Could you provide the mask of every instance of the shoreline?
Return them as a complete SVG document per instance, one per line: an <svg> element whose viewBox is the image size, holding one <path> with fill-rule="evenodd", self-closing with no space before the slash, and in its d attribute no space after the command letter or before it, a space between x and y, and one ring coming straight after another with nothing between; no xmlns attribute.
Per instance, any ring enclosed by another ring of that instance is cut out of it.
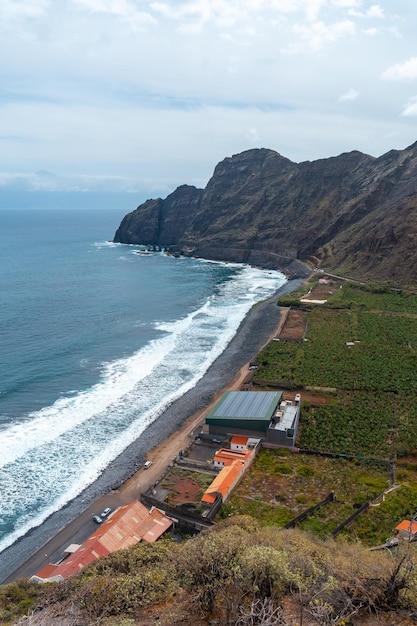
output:
<svg viewBox="0 0 417 626"><path fill-rule="evenodd" d="M177 437L182 442L189 440L189 433L201 420L221 392L236 381L241 371L269 340L279 325L281 314L276 302L278 297L291 292L304 282L305 278L290 279L268 299L254 305L242 321L235 335L226 348L192 389L176 400L132 443L105 469L98 479L62 508L52 514L40 525L32 529L0 554L0 585L27 574L21 573L33 563L33 573L51 559L60 546L81 533L91 519L91 510L98 512L110 503L120 504L139 497L141 490L146 490L172 461L176 454L170 453L170 440ZM147 456L153 461L153 467L144 474L140 469ZM180 449L187 446L178 444Z"/></svg>

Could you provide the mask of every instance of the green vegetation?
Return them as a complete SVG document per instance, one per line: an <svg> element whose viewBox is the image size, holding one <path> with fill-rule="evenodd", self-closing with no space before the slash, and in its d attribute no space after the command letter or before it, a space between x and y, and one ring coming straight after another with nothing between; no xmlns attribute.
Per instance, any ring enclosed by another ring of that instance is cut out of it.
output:
<svg viewBox="0 0 417 626"><path fill-rule="evenodd" d="M401 520L416 514L417 491L413 458L417 450L417 296L376 285L363 286L347 282L330 297L326 305L313 306L308 314L308 326L305 342L273 341L258 356L259 365L254 383L288 381L290 387L321 389L321 402L303 402L301 422L297 443L303 449L313 452L334 453L336 459L293 457L291 473L287 472L288 481L278 486L275 479L277 464L283 464L281 453L261 453L253 471L231 499L231 510L243 514L250 510L251 490L264 494L263 502L258 502L257 516L261 523L272 524L273 494L281 493L279 500L280 506L285 505L294 517L302 510L320 501L327 490L334 489L338 500L320 508L299 526L323 537L327 536L360 505L382 493L393 481L391 459L406 457L396 476L402 487L392 492L377 506L370 509L342 531L345 536L373 545L384 542ZM262 487L256 472L261 469L263 473ZM326 395L325 389L335 389L336 393Z"/></svg>
<svg viewBox="0 0 417 626"><path fill-rule="evenodd" d="M388 287L373 283L365 285L360 285L353 283L345 283L342 289L338 290L328 303L329 306L340 307L361 307L372 310L388 311L417 314L417 295L401 291L394 291Z"/></svg>
<svg viewBox="0 0 417 626"><path fill-rule="evenodd" d="M417 568L416 552L408 546L393 556L385 552L373 553L356 543L322 541L309 534L294 530L282 531L275 527L260 526L254 518L236 516L220 522L217 526L182 544L164 541L149 545L141 543L127 551L123 550L88 567L81 573L61 583L43 587L38 605L30 622L37 625L68 624L74 625L101 624L105 626L131 626L157 623L161 626L184 623L205 624L215 621L219 625L249 626L255 624L274 624L285 626L292 624L313 621L323 626L347 623L354 614L355 621L371 612L402 610L402 616L416 610ZM291 599L289 612L286 608L285 598Z"/></svg>
<svg viewBox="0 0 417 626"><path fill-rule="evenodd" d="M277 525L282 527L305 510L321 501L333 490L336 495L336 500L325 505L300 524L301 529L312 531L324 538L329 536L332 531L355 511L356 507L376 498L389 486L389 463L370 464L368 460L337 458L328 458L316 455L296 454L289 456L286 450L271 450L261 449L254 464L234 493L227 506L227 515L253 515L261 525ZM400 506L397 500L390 513L384 513L385 517L379 526L375 525L372 517L364 522L362 516L359 523L363 528L362 539L371 545L383 542L388 535L392 535L399 516L409 514L414 501L411 492L406 492L405 500ZM357 537L357 531L355 526L345 534L351 537ZM405 481L410 480L413 474L411 470L405 470ZM284 459L287 469L285 475L279 471ZM391 493L386 502L396 497ZM386 510L385 504L377 510Z"/></svg>
<svg viewBox="0 0 417 626"><path fill-rule="evenodd" d="M2 586L0 586L0 624L15 624L17 619L21 616L27 614L29 610L34 608L41 593L42 588L37 583L24 579L19 579L17 582Z"/></svg>
<svg viewBox="0 0 417 626"><path fill-rule="evenodd" d="M301 433L299 443L302 447L331 452L389 458L393 453L406 454L415 451L417 439L417 376L417 296L373 285L366 287L348 283L329 298L327 305L314 307L308 314L308 329L305 341L300 343L280 341L270 343L257 357L260 364L254 378L255 383L287 381L290 387L317 387L338 389L337 397L323 407L304 407Z"/></svg>
<svg viewBox="0 0 417 626"><path fill-rule="evenodd" d="M278 301L278 305L283 306L295 306L299 305L299 300L308 293L308 291L312 288L318 283L318 278L314 277L301 284L298 288L291 292L285 295L280 297Z"/></svg>
<svg viewBox="0 0 417 626"><path fill-rule="evenodd" d="M260 450L254 463L219 515L216 527L180 544L165 538L156 544L142 543L99 560L63 583L41 586L23 580L0 588L0 624L11 625L22 615L34 611L34 626L49 624L120 626L157 623L166 626L176 623L206 624L211 620L222 626L289 625L306 618L323 626L340 625L380 611L401 611L401 617L417 612L417 556L414 543L401 545L393 552L372 552L363 546L382 544L402 519L409 519L416 514L417 422L417 296L376 285L345 284L323 305L310 307L305 342L272 341L260 354L254 380L257 385L285 382L290 387L317 389L306 402L303 398L301 424L297 444L306 451L296 454L287 449ZM203 491L211 481L213 475L174 468L164 486L173 496L188 481ZM335 499L321 506L291 531L282 527L334 491ZM330 533L368 501L372 504L333 541ZM296 305L300 296L317 283L316 279L280 300L280 304ZM400 485L382 497L395 478ZM290 599L291 614L285 614L285 599ZM397 458L395 477L392 461Z"/></svg>
<svg viewBox="0 0 417 626"><path fill-rule="evenodd" d="M322 451L328 451L347 455L389 458L392 450L395 433L393 425L393 418L395 399L391 394L378 395L374 396L368 392L339 392L336 402L322 406L316 406L303 407L302 420L302 426L298 441L301 448Z"/></svg>
<svg viewBox="0 0 417 626"><path fill-rule="evenodd" d="M358 389L379 392L417 392L417 380L414 375L417 365L417 319L358 310L334 310L327 308L320 309L316 307L308 316L308 329L306 340L301 343L280 341L270 343L258 356L259 367L254 380L287 380L297 386L311 386L332 387L349 390Z"/></svg>
<svg viewBox="0 0 417 626"><path fill-rule="evenodd" d="M370 509L356 520L349 527L345 529L343 534L347 538L358 539L365 544L372 544L376 545L381 544L389 537L393 535L395 526L404 519L409 519L416 513L417 491L417 486L415 483L415 476L410 473L406 479L402 479L400 487L386 496L385 500L377 506Z"/></svg>

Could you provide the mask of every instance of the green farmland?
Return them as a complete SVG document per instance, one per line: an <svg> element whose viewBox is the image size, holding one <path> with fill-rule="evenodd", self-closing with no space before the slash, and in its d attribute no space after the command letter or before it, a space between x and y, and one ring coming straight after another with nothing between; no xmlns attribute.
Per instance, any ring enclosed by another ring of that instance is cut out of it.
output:
<svg viewBox="0 0 417 626"><path fill-rule="evenodd" d="M312 306L308 314L308 324L304 342L272 341L258 356L259 366L253 383L260 385L270 382L285 381L290 388L332 388L337 390L330 402L322 406L303 404L302 423L298 444L302 448L353 455L389 458L395 453L401 455L413 453L417 447L417 296L383 290L380 292L346 284L331 297L325 305Z"/></svg>
<svg viewBox="0 0 417 626"><path fill-rule="evenodd" d="M258 388L280 387L301 393L302 404L297 446L310 454L292 454L282 449L261 451L254 466L239 486L226 509L226 513L252 514L263 524L275 524L282 526L302 511L323 499L332 489L337 497L298 525L325 538L359 506L368 501L373 505L342 531L343 536L372 546L381 543L394 534L395 526L403 519L410 519L417 511L417 485L415 480L417 467L417 296L374 286L360 286L347 283L340 288L337 284L326 304L302 305L308 322L303 341L272 341L257 357L258 366L253 381ZM287 304L290 296L292 308L299 300L291 293L279 304ZM394 481L395 489L382 499L381 495ZM335 458L328 458L321 453L330 453Z"/></svg>

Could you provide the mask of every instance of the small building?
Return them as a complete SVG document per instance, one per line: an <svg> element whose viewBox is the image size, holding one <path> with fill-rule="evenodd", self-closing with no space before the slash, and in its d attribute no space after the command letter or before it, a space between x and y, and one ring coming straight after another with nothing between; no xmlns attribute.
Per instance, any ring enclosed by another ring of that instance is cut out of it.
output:
<svg viewBox="0 0 417 626"><path fill-rule="evenodd" d="M396 535L400 538L407 541L412 541L417 540L417 521L404 520L399 524L395 527Z"/></svg>
<svg viewBox="0 0 417 626"><path fill-rule="evenodd" d="M214 466L217 468L221 468L225 466L230 465L235 461L239 461L244 464L253 456L254 452L253 450L238 450L234 449L222 448L215 453L214 460Z"/></svg>
<svg viewBox="0 0 417 626"><path fill-rule="evenodd" d="M118 508L84 543L80 545L66 558L58 564L48 564L36 573L31 579L37 582L47 582L65 579L72 575L77 573L87 565L100 557L106 556L116 551L136 544L140 541L153 542L172 526L173 520L165 516L164 512L154 507L149 510L136 500Z"/></svg>
<svg viewBox="0 0 417 626"><path fill-rule="evenodd" d="M219 473L204 493L201 499L202 503L211 507L216 501L220 497L223 503L225 501L239 481L245 470L245 465L240 461L234 461L229 465L224 467Z"/></svg>
<svg viewBox="0 0 417 626"><path fill-rule="evenodd" d="M233 450L250 450L255 449L260 442L260 439L258 438L246 436L233 435L230 442L230 448Z"/></svg>
<svg viewBox="0 0 417 626"><path fill-rule="evenodd" d="M297 394L294 401L287 400L281 403L279 408L272 417L267 432L267 442L283 446L294 446L298 428L300 412L300 395Z"/></svg>

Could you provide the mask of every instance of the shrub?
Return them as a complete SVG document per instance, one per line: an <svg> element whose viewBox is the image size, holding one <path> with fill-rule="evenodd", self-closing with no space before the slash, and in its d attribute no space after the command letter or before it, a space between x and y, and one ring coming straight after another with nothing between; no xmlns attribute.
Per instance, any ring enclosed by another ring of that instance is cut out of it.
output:
<svg viewBox="0 0 417 626"><path fill-rule="evenodd" d="M307 496L304 494L298 494L296 497L296 501L300 504L306 504L308 500Z"/></svg>
<svg viewBox="0 0 417 626"><path fill-rule="evenodd" d="M304 477L310 477L316 474L315 469L307 465L302 465L296 469L297 476Z"/></svg>
<svg viewBox="0 0 417 626"><path fill-rule="evenodd" d="M0 620L3 624L11 621L15 622L18 617L25 615L34 607L42 591L42 587L38 584L32 581L25 579L20 579L15 582L0 587Z"/></svg>

